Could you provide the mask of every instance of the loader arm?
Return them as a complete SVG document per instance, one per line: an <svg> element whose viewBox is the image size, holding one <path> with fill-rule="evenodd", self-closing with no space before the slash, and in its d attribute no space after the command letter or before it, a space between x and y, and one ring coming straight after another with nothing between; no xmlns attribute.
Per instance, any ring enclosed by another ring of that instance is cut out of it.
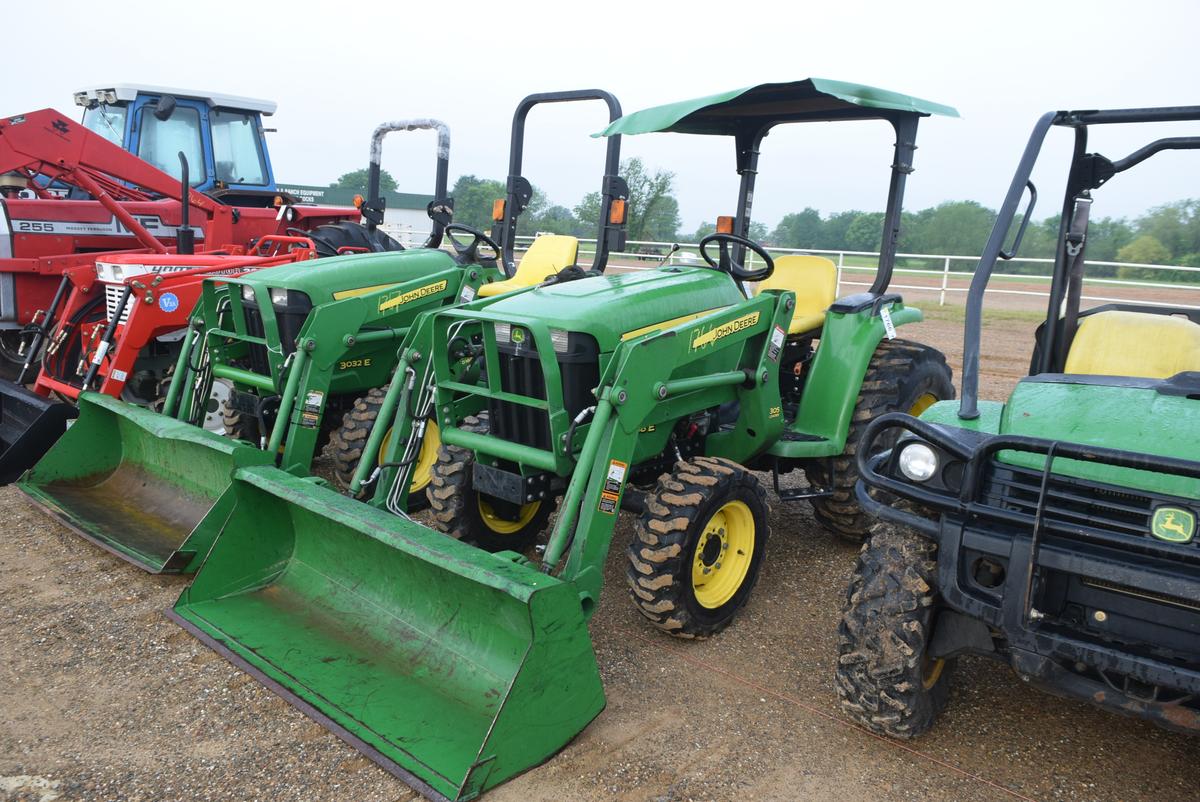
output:
<svg viewBox="0 0 1200 802"><path fill-rule="evenodd" d="M748 302L622 343L601 379L595 416L589 426L557 520L544 554L543 571L551 573L565 554L567 559L558 577L576 586L586 617L595 609L603 582L603 570L637 441L646 422L656 418L661 408L671 408L666 419L675 420L687 412L710 408L732 400L741 405L735 428L709 436L709 454L743 456L766 448L784 429L778 381L779 349L773 346L772 334L776 328L786 332L795 304L793 292L765 292ZM741 348L741 356L734 370L675 378L687 366L709 358L714 349ZM672 375L662 381L662 365L673 365Z"/></svg>
<svg viewBox="0 0 1200 802"><path fill-rule="evenodd" d="M166 252L166 248L120 205L117 201L146 201L158 197L183 201L202 213L210 223L222 222L223 226L210 236L211 241L222 242L231 239L232 211L204 194L188 188L185 199L180 183L173 177L50 108L0 120L0 173L13 172L25 175L33 187L35 176L42 175L74 185L92 195L133 233L142 245L156 252Z"/></svg>

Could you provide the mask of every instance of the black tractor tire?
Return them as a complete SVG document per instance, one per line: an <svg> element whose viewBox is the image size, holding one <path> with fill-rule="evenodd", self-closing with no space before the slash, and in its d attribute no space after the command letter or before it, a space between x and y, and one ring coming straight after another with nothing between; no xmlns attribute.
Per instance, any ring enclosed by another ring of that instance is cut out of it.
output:
<svg viewBox="0 0 1200 802"><path fill-rule="evenodd" d="M766 491L752 473L737 463L720 458L697 457L677 462L671 473L663 475L645 499L645 509L636 525L634 537L627 550L626 579L636 608L658 629L680 638L706 638L724 629L747 603L763 564L769 532ZM698 585L694 572L711 568L715 573ZM709 531L719 513L725 525L714 532Z"/></svg>
<svg viewBox="0 0 1200 802"><path fill-rule="evenodd" d="M257 447L260 443L259 425L257 420L252 416L235 409L227 402L222 404L222 420L226 436L232 438L249 442Z"/></svg>
<svg viewBox="0 0 1200 802"><path fill-rule="evenodd" d="M22 333L18 330L7 330L0 333L0 378L10 381L15 381L20 374L25 359L18 354ZM31 382L37 377L40 367L40 360L33 363L26 375L26 381Z"/></svg>
<svg viewBox="0 0 1200 802"><path fill-rule="evenodd" d="M372 253L401 251L405 248L397 241L378 228L372 231L360 223L348 221L322 225L306 234L315 245L318 256L322 258L340 255L339 251L344 248L354 249L348 252L368 252Z"/></svg>
<svg viewBox="0 0 1200 802"><path fill-rule="evenodd" d="M225 402L221 408L222 420L225 436L248 442L256 447L260 447L262 437L270 438L270 431L260 435L259 421L252 415L242 413ZM331 442L334 432L335 424L329 420L330 415L325 415L326 420L321 421L319 434L314 449L314 461L320 458L325 447Z"/></svg>
<svg viewBox="0 0 1200 802"><path fill-rule="evenodd" d="M845 714L874 732L893 738L910 739L929 730L946 705L955 661L951 658L934 660L927 655L940 602L936 588L937 565L936 544L908 530L883 526L864 544L851 580L838 632L838 660L835 683Z"/></svg>
<svg viewBox="0 0 1200 802"><path fill-rule="evenodd" d="M356 399L351 409L344 414L341 425L333 434L330 443L330 453L334 463L334 478L343 489L349 489L368 439L377 419L386 394L386 388L373 388L364 395ZM429 478L419 484L414 480L407 500L407 510L412 513L428 506L426 490L430 483ZM427 428L426 435L436 437L436 429ZM440 447L439 439L431 446Z"/></svg>
<svg viewBox="0 0 1200 802"><path fill-rule="evenodd" d="M844 452L840 456L812 460L806 463L805 470L809 483L818 488L833 491L831 496L811 499L816 520L836 535L852 542L861 543L867 535L873 521L862 509L855 496L855 487L859 478L856 457L861 436L869 423L887 412L899 411L918 414L933 401L954 399L955 395L951 371L942 353L935 349L915 342L898 339L881 341L868 365L852 416ZM877 452L890 448L892 443L882 438L876 441Z"/></svg>
<svg viewBox="0 0 1200 802"><path fill-rule="evenodd" d="M512 527L493 516L488 516L484 506L490 503L472 487L475 455L471 450L442 443L432 470L431 482L426 491L433 516L433 527L450 536L492 552L503 551L526 552L546 527L555 505L554 499L548 498L525 506ZM487 433L486 418L470 417L465 422L468 428L481 433ZM510 531L497 531L498 526Z"/></svg>

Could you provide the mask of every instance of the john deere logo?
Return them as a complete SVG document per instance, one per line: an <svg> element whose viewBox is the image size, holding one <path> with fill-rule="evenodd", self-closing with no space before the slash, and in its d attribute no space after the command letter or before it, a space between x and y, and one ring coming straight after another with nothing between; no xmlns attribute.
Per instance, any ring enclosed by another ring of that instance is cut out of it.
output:
<svg viewBox="0 0 1200 802"><path fill-rule="evenodd" d="M705 331L698 329L694 331L691 343L691 350L697 350L713 343L725 337L756 325L760 318L760 312L754 312Z"/></svg>
<svg viewBox="0 0 1200 802"><path fill-rule="evenodd" d="M1177 543L1186 543L1192 540L1195 533L1196 519L1193 513L1184 509L1173 507L1159 507L1154 513L1150 526L1151 534L1160 540Z"/></svg>
<svg viewBox="0 0 1200 802"><path fill-rule="evenodd" d="M379 302L378 310L382 313L416 300L424 298L441 292L446 289L448 281L444 280L410 291L384 295Z"/></svg>
<svg viewBox="0 0 1200 802"><path fill-rule="evenodd" d="M522 344L526 339L526 334L524 330L520 328L513 328L511 331L511 339L514 344Z"/></svg>

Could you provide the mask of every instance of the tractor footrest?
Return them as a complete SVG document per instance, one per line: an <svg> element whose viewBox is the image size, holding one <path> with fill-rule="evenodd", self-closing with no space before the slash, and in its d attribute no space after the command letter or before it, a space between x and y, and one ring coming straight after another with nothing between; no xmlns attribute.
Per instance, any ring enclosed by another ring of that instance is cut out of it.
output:
<svg viewBox="0 0 1200 802"><path fill-rule="evenodd" d="M833 495L833 491L810 485L806 488L781 488L779 476L778 461L774 461L772 465L772 475L773 489L780 500L786 502L828 497Z"/></svg>

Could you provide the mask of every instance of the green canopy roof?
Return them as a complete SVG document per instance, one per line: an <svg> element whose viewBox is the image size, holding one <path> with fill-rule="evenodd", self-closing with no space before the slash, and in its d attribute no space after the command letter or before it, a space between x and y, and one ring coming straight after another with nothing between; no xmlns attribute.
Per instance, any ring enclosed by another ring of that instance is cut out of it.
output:
<svg viewBox="0 0 1200 802"><path fill-rule="evenodd" d="M958 112L952 107L869 86L818 78L782 83L769 83L654 107L624 115L595 136L632 135L655 132L669 132L720 135L733 135L778 123L887 118L891 112L958 117Z"/></svg>

